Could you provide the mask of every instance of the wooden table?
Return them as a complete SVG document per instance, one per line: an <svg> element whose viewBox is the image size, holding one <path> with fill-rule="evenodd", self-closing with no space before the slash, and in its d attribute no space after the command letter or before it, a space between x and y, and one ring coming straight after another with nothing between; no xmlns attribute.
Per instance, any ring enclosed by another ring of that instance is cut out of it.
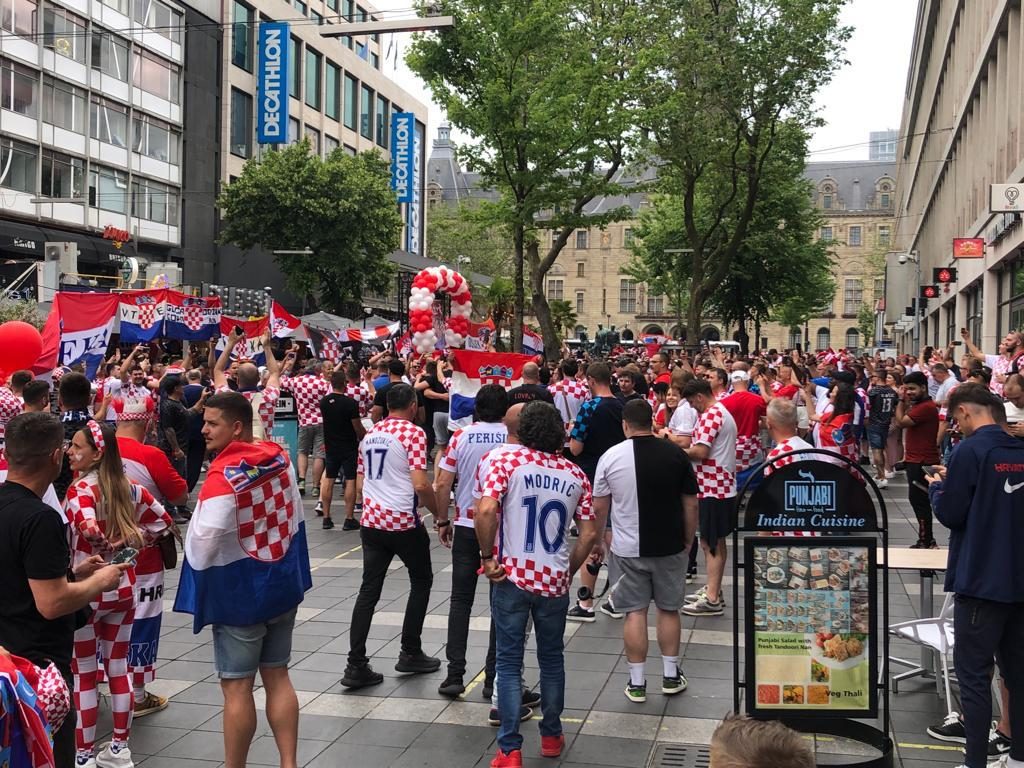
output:
<svg viewBox="0 0 1024 768"><path fill-rule="evenodd" d="M933 583L935 571L946 571L948 558L948 548L932 549L912 549L908 547L894 547L890 546L887 551L878 550L879 565L894 570L918 571L920 583L920 594L919 599L920 613L919 618L928 618L934 616ZM934 678L934 662L933 651L922 646L920 666L916 666L912 663L890 656L890 661L911 668L907 672L893 676L894 693L900 681L917 677Z"/></svg>

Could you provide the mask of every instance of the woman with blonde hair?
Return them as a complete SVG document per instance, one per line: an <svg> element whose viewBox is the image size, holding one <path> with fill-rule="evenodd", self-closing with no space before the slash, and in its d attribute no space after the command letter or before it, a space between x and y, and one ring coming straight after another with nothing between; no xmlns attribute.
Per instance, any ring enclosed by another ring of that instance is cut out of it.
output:
<svg viewBox="0 0 1024 768"><path fill-rule="evenodd" d="M127 744L133 711L133 692L127 664L135 603L135 569L125 570L117 589L102 593L90 606L92 612L87 624L76 631L72 664L76 713L76 768L134 768ZM107 560L132 561L143 548L172 526L171 518L147 490L126 478L113 427L89 421L84 428L75 433L68 449L70 467L78 477L66 494L65 510L72 532L73 567L97 554ZM98 667L97 650L102 658L109 687L113 722L112 741L96 755L94 751L98 708L97 683Z"/></svg>

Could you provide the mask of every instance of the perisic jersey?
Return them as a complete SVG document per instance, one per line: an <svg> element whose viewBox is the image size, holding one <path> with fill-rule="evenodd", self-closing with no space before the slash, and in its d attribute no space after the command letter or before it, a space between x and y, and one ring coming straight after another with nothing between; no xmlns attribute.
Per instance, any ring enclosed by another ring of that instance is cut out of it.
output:
<svg viewBox="0 0 1024 768"><path fill-rule="evenodd" d="M388 531L403 531L419 527L418 503L410 475L410 470L425 470L427 463L427 440L424 430L408 420L390 417L377 423L361 442L358 460L358 474L364 475L363 494L363 512L360 522L362 526Z"/></svg>
<svg viewBox="0 0 1024 768"><path fill-rule="evenodd" d="M515 450L503 453L494 460L482 487L482 495L497 500L501 508L498 542L498 560L506 569L509 581L522 590L545 597L559 597L568 593L570 583L568 530L572 519L593 520L591 485L582 469L559 454L546 453L521 446Z"/></svg>
<svg viewBox="0 0 1024 768"><path fill-rule="evenodd" d="M453 473L458 479L455 497L455 513L454 524L473 528L473 490L475 473L483 457L497 446L503 444L507 438L507 429L502 422L476 422L456 431L451 437L448 446L440 463L440 469Z"/></svg>

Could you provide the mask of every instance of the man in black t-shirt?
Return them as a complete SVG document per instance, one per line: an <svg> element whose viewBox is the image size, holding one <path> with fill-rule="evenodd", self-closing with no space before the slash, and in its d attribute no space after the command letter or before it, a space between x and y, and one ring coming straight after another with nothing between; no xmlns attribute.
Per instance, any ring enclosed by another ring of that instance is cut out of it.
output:
<svg viewBox="0 0 1024 768"><path fill-rule="evenodd" d="M356 475L359 443L365 434L365 429L360 418L359 407L355 400L345 395L347 376L344 371L335 371L331 377L332 393L321 399L319 407L322 415L325 451L325 475L321 482L320 497L324 515L323 528L328 530L334 527L330 511L335 479L340 476L343 480L345 510L346 516L342 527L344 531L359 530L359 525L354 516L356 496Z"/></svg>
<svg viewBox="0 0 1024 768"><path fill-rule="evenodd" d="M6 431L7 480L0 488L0 649L28 659L40 667L53 661L71 690L73 686L71 670L76 614L104 591L116 588L127 565L105 565L98 555L78 565L73 575L82 581L68 582L70 559L65 522L59 513L40 499L60 473L64 449L64 429L58 420L47 413L25 413L9 421ZM57 768L70 768L74 763L75 716L72 710L54 737L54 752Z"/></svg>
<svg viewBox="0 0 1024 768"><path fill-rule="evenodd" d="M371 419L375 423L389 417L389 410L387 404L387 394L394 385L403 383L406 372L405 364L400 360L393 360L388 363L389 381L382 386L376 388L371 414ZM425 401L421 392L416 392L418 407L415 423L423 426L425 419Z"/></svg>
<svg viewBox="0 0 1024 768"><path fill-rule="evenodd" d="M536 363L531 362L524 365L522 371L523 384L508 391L509 405L523 404L538 400L554 404L553 397L547 388L540 383L540 369Z"/></svg>
<svg viewBox="0 0 1024 768"><path fill-rule="evenodd" d="M876 483L882 488L887 487L886 468L892 462L887 462L885 452L889 432L899 396L895 389L887 384L884 376L873 376L871 381L872 385L868 392L869 409L866 433L876 473Z"/></svg>
<svg viewBox="0 0 1024 768"><path fill-rule="evenodd" d="M92 418L88 409L91 397L91 387L88 379L81 373L71 372L63 375L60 381L58 393L58 402L61 413L60 420L64 426L64 439L69 442ZM73 475L68 458L65 454L62 458L62 468L57 478L53 483L58 498L63 502L67 491L73 481Z"/></svg>

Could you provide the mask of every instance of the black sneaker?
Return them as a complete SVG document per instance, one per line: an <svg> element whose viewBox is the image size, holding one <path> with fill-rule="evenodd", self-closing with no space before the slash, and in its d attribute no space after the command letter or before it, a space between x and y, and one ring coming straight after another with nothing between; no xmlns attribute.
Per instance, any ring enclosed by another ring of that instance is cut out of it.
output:
<svg viewBox="0 0 1024 768"><path fill-rule="evenodd" d="M937 542L933 539L927 541L923 540L920 540L914 544L910 545L910 549L938 549Z"/></svg>
<svg viewBox="0 0 1024 768"><path fill-rule="evenodd" d="M489 712L488 720L488 724L496 727L500 725L500 718L498 709L492 707ZM524 722L531 719L533 716L533 711L530 707L522 706L520 713L520 721Z"/></svg>
<svg viewBox="0 0 1024 768"><path fill-rule="evenodd" d="M342 528L343 531L355 531L360 529L360 524L355 520L351 518L346 518L343 523Z"/></svg>
<svg viewBox="0 0 1024 768"><path fill-rule="evenodd" d="M343 687L354 690L371 686L382 683L384 679L383 675L374 671L371 666L367 665L363 666L354 666L350 664L346 668L340 683Z"/></svg>
<svg viewBox="0 0 1024 768"><path fill-rule="evenodd" d="M299 490L300 496L304 497L306 494L306 488L305 481L300 481L299 484Z"/></svg>
<svg viewBox="0 0 1024 768"><path fill-rule="evenodd" d="M575 606L568 611L566 620L585 623L592 623L596 621L595 613L593 609L584 608L577 602Z"/></svg>
<svg viewBox="0 0 1024 768"><path fill-rule="evenodd" d="M990 732L988 744L988 757L998 757L1009 753L1011 748L1011 739L999 732L997 728L992 728Z"/></svg>
<svg viewBox="0 0 1024 768"><path fill-rule="evenodd" d="M324 515L324 509L322 501L317 501L316 506L315 504L314 511L316 516L320 517Z"/></svg>
<svg viewBox="0 0 1024 768"><path fill-rule="evenodd" d="M940 725L930 726L926 729L927 734L935 739L946 742L966 744L966 734L964 724L957 712L950 712Z"/></svg>
<svg viewBox="0 0 1024 768"><path fill-rule="evenodd" d="M662 689L662 693L666 695L673 695L684 692L688 686L688 682L681 668L677 668L677 675L674 677L663 677Z"/></svg>
<svg viewBox="0 0 1024 768"><path fill-rule="evenodd" d="M452 698L458 697L465 692L465 688L462 676L449 675L442 683L439 687L438 691L440 695Z"/></svg>
<svg viewBox="0 0 1024 768"><path fill-rule="evenodd" d="M639 685L635 685L630 682L625 689L624 692L626 696L631 702L638 703L642 703L646 702L646 683Z"/></svg>
<svg viewBox="0 0 1024 768"><path fill-rule="evenodd" d="M486 678L486 676L481 689L482 699L489 700L492 698L494 686L494 682L493 678Z"/></svg>
<svg viewBox="0 0 1024 768"><path fill-rule="evenodd" d="M358 502L353 505L353 514L357 515L361 514L363 510L361 502Z"/></svg>
<svg viewBox="0 0 1024 768"><path fill-rule="evenodd" d="M395 667L396 671L408 674L422 674L435 672L440 669L441 663L440 659L428 656L421 652L414 654L400 654L399 659Z"/></svg>
<svg viewBox="0 0 1024 768"><path fill-rule="evenodd" d="M522 705L532 709L538 707L541 701L541 696L539 692L535 692L528 689L524 689L521 701Z"/></svg>
<svg viewBox="0 0 1024 768"><path fill-rule="evenodd" d="M331 517L326 517L323 519L322 526L323 530L330 530L334 528L334 523Z"/></svg>
<svg viewBox="0 0 1024 768"><path fill-rule="evenodd" d="M610 599L603 601L599 609L599 610L606 615L614 619L622 619L625 615L624 613L616 609Z"/></svg>

